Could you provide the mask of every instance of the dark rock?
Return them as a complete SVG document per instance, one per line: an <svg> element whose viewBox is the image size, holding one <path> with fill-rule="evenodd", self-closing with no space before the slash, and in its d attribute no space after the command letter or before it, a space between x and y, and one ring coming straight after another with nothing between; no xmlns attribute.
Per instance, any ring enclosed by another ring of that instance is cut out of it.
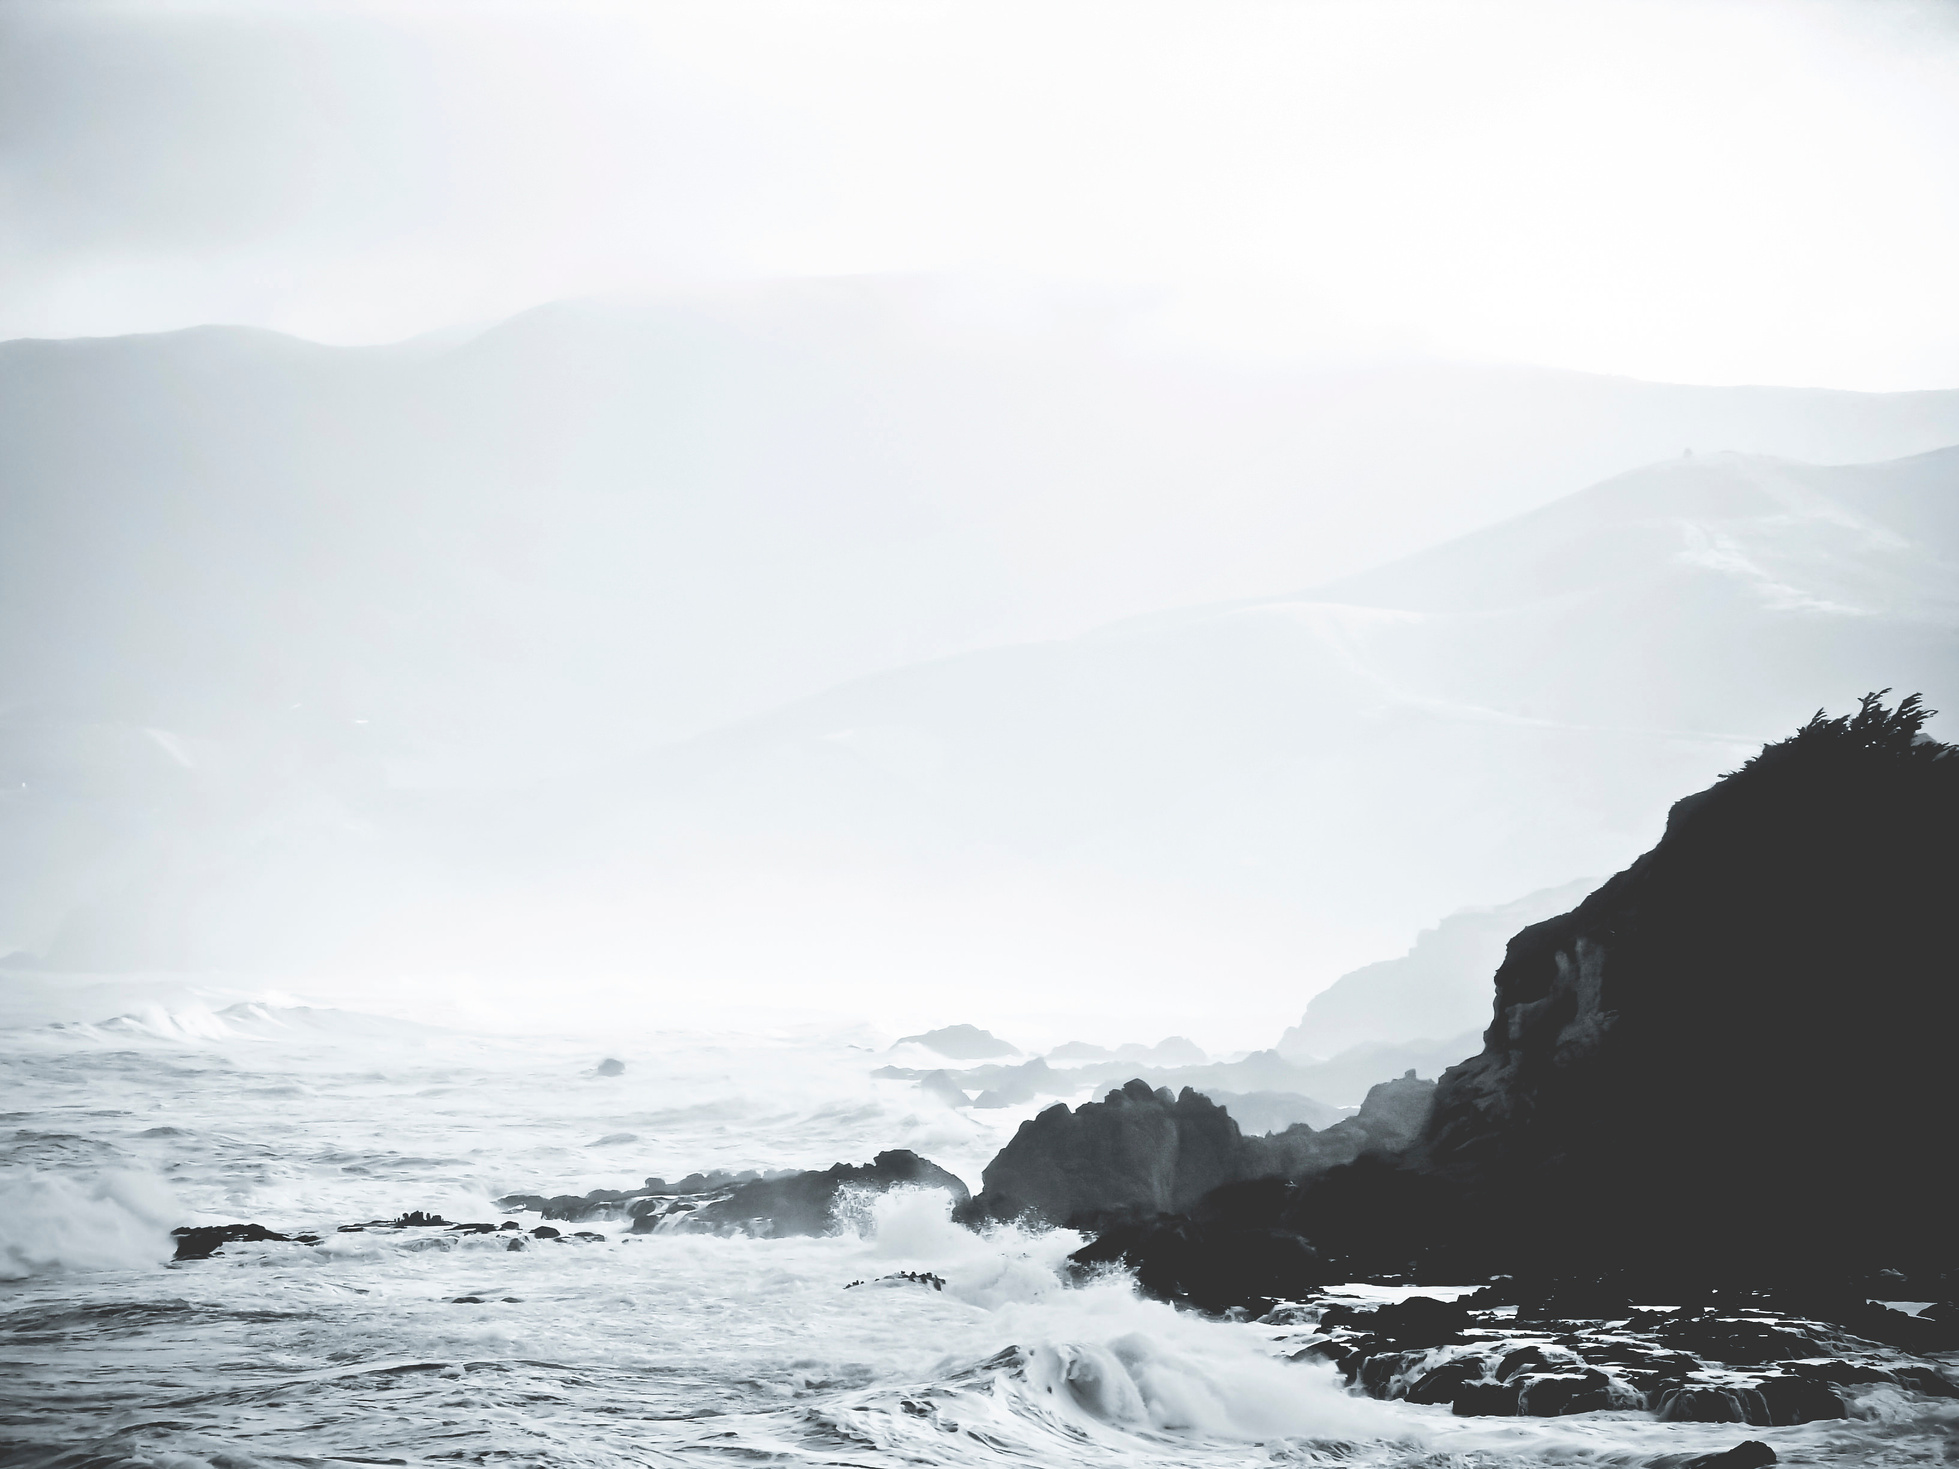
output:
<svg viewBox="0 0 1959 1469"><path fill-rule="evenodd" d="M650 1189L634 1190L593 1189L584 1195L560 1195L548 1197L535 1194L509 1194L494 1200L497 1208L528 1210L545 1218L569 1222L581 1222L594 1218L606 1219L616 1217L620 1211L619 1207L647 1197Z"/></svg>
<svg viewBox="0 0 1959 1469"><path fill-rule="evenodd" d="M400 1216L392 1222L394 1227L448 1227L448 1222L440 1216L419 1211L411 1211Z"/></svg>
<svg viewBox="0 0 1959 1469"><path fill-rule="evenodd" d="M1467 1382L1459 1388L1452 1402L1452 1411L1457 1416L1517 1416L1519 1411L1520 1386L1514 1383Z"/></svg>
<svg viewBox="0 0 1959 1469"><path fill-rule="evenodd" d="M1323 1327L1345 1326L1364 1331L1397 1348L1429 1348L1461 1342L1461 1333L1470 1323L1470 1314L1464 1307L1424 1296L1413 1296L1401 1302L1387 1304L1371 1310L1335 1305L1321 1312L1320 1323Z"/></svg>
<svg viewBox="0 0 1959 1469"><path fill-rule="evenodd" d="M1770 1446L1760 1441L1746 1440L1726 1451L1693 1457L1682 1464L1681 1469L1761 1469L1778 1462L1776 1453Z"/></svg>
<svg viewBox="0 0 1959 1469"><path fill-rule="evenodd" d="M560 1237L561 1232L556 1228L546 1225L540 1225L529 1231L532 1237L542 1239L551 1239Z"/></svg>
<svg viewBox="0 0 1959 1469"><path fill-rule="evenodd" d="M1797 1375L1777 1374L1757 1380L1751 1387L1760 1406L1760 1418L1751 1413L1747 1421L1758 1426L1785 1426L1821 1420L1840 1419L1848 1415L1843 1398L1831 1386L1816 1379Z"/></svg>
<svg viewBox="0 0 1959 1469"><path fill-rule="evenodd" d="M1959 1386L1934 1367L1903 1366L1893 1369L1892 1376L1902 1387L1929 1396L1948 1398L1959 1398Z"/></svg>
<svg viewBox="0 0 1959 1469"><path fill-rule="evenodd" d="M1154 1221L1114 1225L1068 1258L1078 1267L1090 1268L1121 1263L1133 1269L1140 1289L1160 1299L1184 1302L1214 1313L1238 1309L1254 1315L1266 1313L1276 1299L1298 1299L1327 1279L1315 1255L1299 1236L1282 1231L1196 1223L1186 1219L1168 1218Z"/></svg>
<svg viewBox="0 0 1959 1469"><path fill-rule="evenodd" d="M461 1223L450 1226L451 1232L479 1234L485 1234L499 1231L499 1226L488 1223Z"/></svg>
<svg viewBox="0 0 1959 1469"><path fill-rule="evenodd" d="M1050 1223L1092 1227L1102 1222L1186 1212L1214 1187L1248 1176L1252 1156L1235 1123L1208 1099L1188 1089L1175 1098L1134 1079L1099 1103L1086 1103L1072 1111L1060 1102L1025 1122L985 1170L982 1190L962 1217L1008 1220L1028 1215Z"/></svg>
<svg viewBox="0 0 1959 1469"><path fill-rule="evenodd" d="M595 1074L604 1077L613 1077L623 1074L625 1067L624 1063L614 1058L605 1058L595 1067Z"/></svg>
<svg viewBox="0 0 1959 1469"><path fill-rule="evenodd" d="M505 1220L497 1227L501 1230L507 1231L521 1229L521 1225L517 1221L511 1220Z"/></svg>
<svg viewBox="0 0 1959 1469"><path fill-rule="evenodd" d="M1828 1348L1810 1333L1781 1323L1704 1317L1686 1317L1668 1321L1657 1334L1670 1347L1724 1363L1750 1365L1766 1363L1788 1358L1823 1355Z"/></svg>
<svg viewBox="0 0 1959 1469"><path fill-rule="evenodd" d="M590 1231L577 1231L568 1237L589 1242L604 1243L607 1238L604 1234Z"/></svg>
<svg viewBox="0 0 1959 1469"><path fill-rule="evenodd" d="M219 1226L181 1227L170 1231L177 1242L173 1259L178 1261L210 1258L222 1244L236 1242L276 1241L287 1242L292 1240L292 1236L271 1231L255 1223Z"/></svg>
<svg viewBox="0 0 1959 1469"><path fill-rule="evenodd" d="M1423 1405L1453 1405L1458 1395L1468 1384L1480 1381L1484 1364L1476 1358L1460 1358L1442 1364L1422 1375L1410 1384L1405 1394L1406 1402ZM1514 1396L1511 1411L1514 1412Z"/></svg>
<svg viewBox="0 0 1959 1469"><path fill-rule="evenodd" d="M1552 1365L1552 1360L1541 1347L1533 1344L1504 1354L1498 1363L1493 1375L1499 1381L1509 1381L1520 1374Z"/></svg>
<svg viewBox="0 0 1959 1469"><path fill-rule="evenodd" d="M1605 1374L1594 1369L1585 1369L1580 1371L1521 1376L1517 1412L1522 1416L1552 1417L1605 1409L1611 1406L1609 1380Z"/></svg>
<svg viewBox="0 0 1959 1469"><path fill-rule="evenodd" d="M679 1226L689 1231L746 1233L769 1237L826 1235L837 1231L834 1209L839 1196L846 1188L881 1192L900 1185L942 1189L952 1194L956 1206L968 1203L969 1191L957 1177L906 1149L880 1152L869 1166L839 1164L820 1172L801 1172L739 1184L726 1198L701 1205ZM649 1213L634 1220L634 1232L651 1232L655 1218Z"/></svg>

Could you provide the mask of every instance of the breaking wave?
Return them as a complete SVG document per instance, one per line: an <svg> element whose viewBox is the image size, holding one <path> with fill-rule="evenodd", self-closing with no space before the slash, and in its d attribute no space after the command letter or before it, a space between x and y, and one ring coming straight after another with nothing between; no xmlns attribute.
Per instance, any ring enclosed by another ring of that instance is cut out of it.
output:
<svg viewBox="0 0 1959 1469"><path fill-rule="evenodd" d="M9 1167L0 1169L0 1279L16 1280L60 1270L124 1270L148 1268L170 1258L174 1248L169 1231L179 1220L181 1209L161 1180L135 1171L117 1170L83 1174Z"/></svg>

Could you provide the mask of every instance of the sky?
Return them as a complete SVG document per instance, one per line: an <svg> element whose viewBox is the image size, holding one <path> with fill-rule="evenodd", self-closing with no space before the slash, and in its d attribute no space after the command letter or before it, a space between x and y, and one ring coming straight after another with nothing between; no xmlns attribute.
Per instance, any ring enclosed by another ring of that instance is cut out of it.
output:
<svg viewBox="0 0 1959 1469"><path fill-rule="evenodd" d="M374 342L501 317L554 298L655 293L708 280L925 271L1144 293L1179 346L1264 355L1413 354L1534 363L1676 381L1905 389L1959 385L1959 7L1916 0L1588 0L1203 0L1203 4L902 0L714 0L710 3L245 4L214 0L14 0L0 11L0 337L120 334L233 321L335 342Z"/></svg>

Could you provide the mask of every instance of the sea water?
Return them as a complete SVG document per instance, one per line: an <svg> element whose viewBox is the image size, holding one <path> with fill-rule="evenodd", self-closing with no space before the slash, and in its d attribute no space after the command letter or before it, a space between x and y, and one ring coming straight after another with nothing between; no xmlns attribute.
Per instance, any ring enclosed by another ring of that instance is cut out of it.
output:
<svg viewBox="0 0 1959 1469"><path fill-rule="evenodd" d="M492 1199L507 1192L578 1193L715 1168L821 1167L910 1147L977 1185L984 1164L1040 1102L1001 1111L953 1110L905 1082L875 1080L880 1038L852 1027L547 1038L476 1036L333 1012L250 1007L151 1011L104 1024L17 1027L0 1035L0 1444L9 1463L202 1469L330 1463L573 1465L1643 1465L1762 1437L1790 1464L1896 1465L1955 1463L1953 1407L1889 1390L1866 1392L1853 1419L1782 1429L1658 1423L1640 1412L1483 1421L1351 1395L1326 1364L1287 1361L1305 1329L1210 1319L1141 1298L1121 1271L1076 1282L1064 1265L1079 1236L1009 1226L978 1234L951 1224L946 1195L923 1189L844 1199L833 1237L772 1240L626 1232L615 1222L571 1225L606 1237L561 1243L429 1230L339 1230L415 1210L500 1224ZM213 1259L170 1264L172 1226L248 1221L320 1243L231 1244ZM945 1288L882 1279L906 1271L936 1273ZM607 1054L627 1062L623 1075L597 1073Z"/></svg>

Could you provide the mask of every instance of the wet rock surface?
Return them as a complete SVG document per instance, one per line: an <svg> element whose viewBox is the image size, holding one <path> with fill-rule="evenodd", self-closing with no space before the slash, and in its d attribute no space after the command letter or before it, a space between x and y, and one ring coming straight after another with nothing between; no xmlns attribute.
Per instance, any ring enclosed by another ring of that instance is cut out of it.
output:
<svg viewBox="0 0 1959 1469"><path fill-rule="evenodd" d="M218 1252L223 1244L241 1242L300 1242L317 1245L319 1237L310 1235L292 1235L272 1231L254 1222L219 1226L181 1227L170 1231L176 1242L173 1259L177 1261L208 1259Z"/></svg>
<svg viewBox="0 0 1959 1469"><path fill-rule="evenodd" d="M1792 1317L1773 1310L1708 1306L1612 1312L1608 1319L1559 1317L1468 1297L1455 1303L1421 1296L1373 1307L1330 1295L1270 1311L1263 1321L1305 1328L1288 1353L1295 1360L1331 1361L1351 1385L1371 1396L1451 1408L1456 1415L1552 1417L1607 1410L1642 1410L1663 1421L1779 1426L1846 1417L1860 1396L1879 1389L1931 1397L1959 1397L1951 1363L1917 1359L1886 1343L1858 1336L1837 1323Z"/></svg>

